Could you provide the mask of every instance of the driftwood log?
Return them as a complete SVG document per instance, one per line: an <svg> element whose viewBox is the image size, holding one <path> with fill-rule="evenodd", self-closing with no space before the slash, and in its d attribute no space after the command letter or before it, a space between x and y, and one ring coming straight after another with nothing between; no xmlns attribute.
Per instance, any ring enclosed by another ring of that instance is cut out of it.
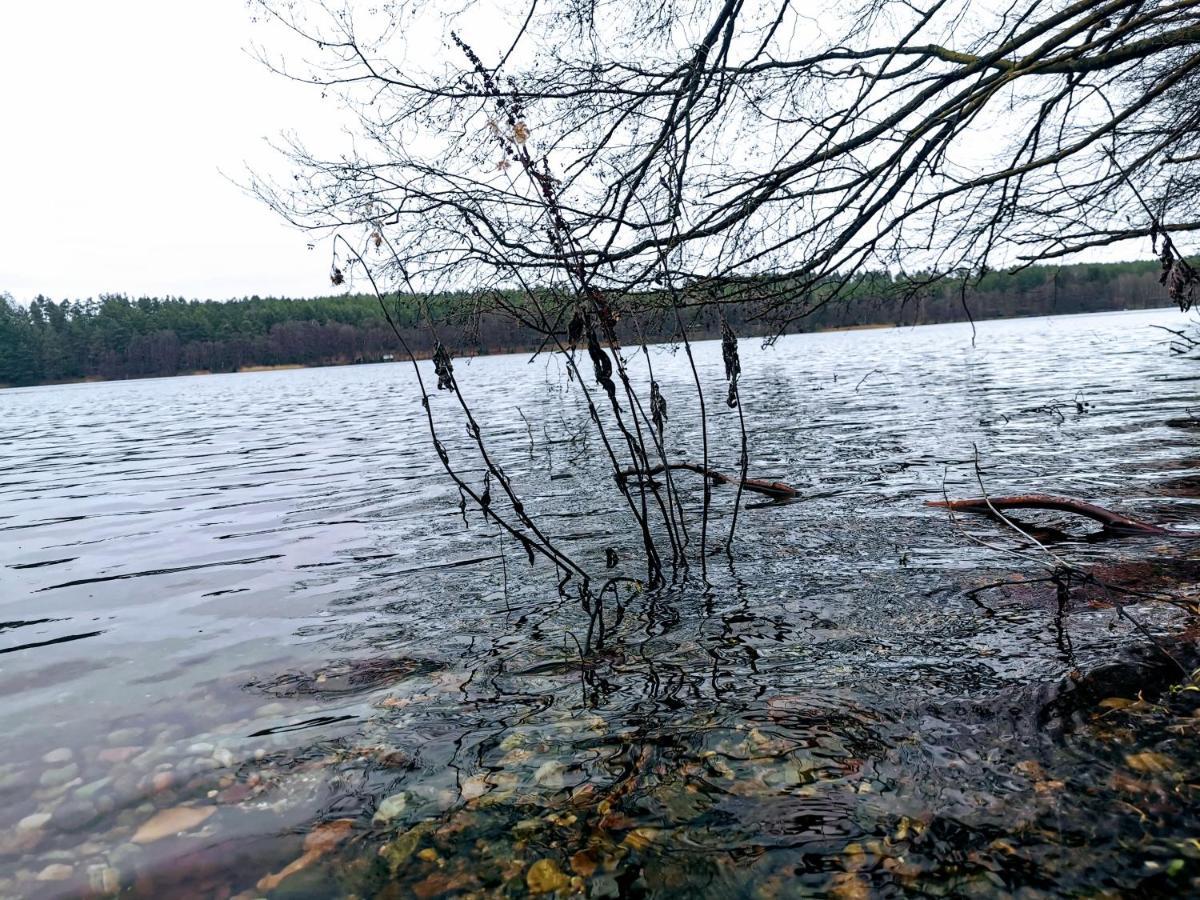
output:
<svg viewBox="0 0 1200 900"><path fill-rule="evenodd" d="M1077 514L1091 519L1114 531L1160 535L1180 535L1177 531L1135 519L1087 502L1065 497L1041 494L1020 495L936 501L926 501L927 506L946 508L957 512L990 515L996 510L1017 509L1034 509L1053 510Z"/></svg>
<svg viewBox="0 0 1200 900"><path fill-rule="evenodd" d="M624 481L633 478L648 478L661 473L668 469L690 471L708 478L715 484L740 484L744 490L761 494L777 500L795 499L799 494L796 489L785 483L760 479L742 479L727 475L698 463L680 462L666 465L658 464L645 469L632 467L620 471L617 476L619 480Z"/></svg>

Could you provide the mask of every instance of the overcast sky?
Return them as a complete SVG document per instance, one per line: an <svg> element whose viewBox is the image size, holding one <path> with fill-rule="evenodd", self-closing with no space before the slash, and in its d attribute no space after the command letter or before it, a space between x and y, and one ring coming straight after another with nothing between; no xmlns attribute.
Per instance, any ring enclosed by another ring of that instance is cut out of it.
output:
<svg viewBox="0 0 1200 900"><path fill-rule="evenodd" d="M244 172L247 162L281 169L263 140L291 128L306 128L332 115L332 101L322 102L316 89L293 84L269 73L245 51L257 35L244 0L55 0L0 0L0 289L23 301L41 292L56 299L89 297L105 292L223 298L253 294L299 296L329 293L327 255L306 249L307 236L287 226L228 179Z"/></svg>
<svg viewBox="0 0 1200 900"><path fill-rule="evenodd" d="M247 51L257 40L272 45L279 32L253 23L245 0L56 0L0 0L0 290L24 302L41 292L55 299L83 298L109 292L222 299L250 295L310 296L329 293L327 250L307 250L310 237L284 223L230 180L243 177L248 164L266 173L286 173L284 162L265 142L290 129L307 136L337 134L342 122L334 99L322 100L318 88L294 83L270 72ZM517 24L500 19L483 28L475 16L475 47L507 45ZM1150 248L1138 244L1102 248L1086 258L1108 260L1145 256ZM437 60L436 37L421 35L412 42L421 56Z"/></svg>

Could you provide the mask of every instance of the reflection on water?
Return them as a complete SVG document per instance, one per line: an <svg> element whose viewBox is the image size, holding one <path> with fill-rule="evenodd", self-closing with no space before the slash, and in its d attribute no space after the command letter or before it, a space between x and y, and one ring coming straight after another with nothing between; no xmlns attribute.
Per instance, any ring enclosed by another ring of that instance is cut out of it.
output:
<svg viewBox="0 0 1200 900"><path fill-rule="evenodd" d="M410 368L393 365L24 389L0 393L0 729L0 895L262 896L643 895L786 896L807 895L1186 892L1199 875L1194 691L1170 691L1153 650L1131 669L1127 654L1148 642L1100 593L1077 592L1064 607L1037 564L969 541L923 500L975 493L975 446L991 492L1056 492L1090 499L1150 521L1185 526L1196 517L1196 430L1176 426L1197 399L1192 372L1157 348L1150 324L1176 320L1166 311L982 323L974 349L963 325L800 336L741 351L752 475L791 482L808 500L742 512L734 557L713 556L708 587L693 574L660 591L610 595L604 651L579 660L588 616L554 592L554 577L468 512L469 528L428 444ZM497 357L458 364L459 378L526 505L570 553L602 571L608 547L633 568L640 540L589 438L581 400L555 360ZM1149 536L1097 542L1069 516L1031 516L1058 552L1120 584L1187 592L1194 578L1190 541ZM668 444L680 459L699 456L685 360L663 348L653 362L669 404ZM446 396L433 398L450 452L474 482L484 478ZM1126 611L1159 635L1176 635L1185 623L1171 607L1137 600ZM716 412L715 467L737 471L737 419ZM704 381L721 392L719 345L697 347ZM727 533L732 491L717 489L713 535ZM990 522L959 523L996 546L1014 543Z"/></svg>

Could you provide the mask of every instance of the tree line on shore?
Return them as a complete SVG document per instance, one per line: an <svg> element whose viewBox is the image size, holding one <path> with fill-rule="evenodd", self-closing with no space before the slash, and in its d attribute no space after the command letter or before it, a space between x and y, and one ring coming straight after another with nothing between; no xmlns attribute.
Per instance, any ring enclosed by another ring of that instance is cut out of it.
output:
<svg viewBox="0 0 1200 900"><path fill-rule="evenodd" d="M348 294L311 299L253 297L224 301L106 295L93 299L56 302L41 295L25 306L0 293L0 384L25 385L82 379L115 379L201 372L232 372L249 367L292 365L314 366L381 361L401 354L375 296ZM821 306L797 321L789 332L872 325L906 325L965 320L968 311L976 319L1158 307L1167 304L1156 261L1027 268L1014 273L994 272L972 283L964 295L958 283L940 283L905 303L894 302L899 277L866 275L852 300ZM494 353L537 349L544 338L469 292L416 300L401 296L388 309L414 352L428 356L439 339L456 353ZM723 315L740 336L771 334L771 325L757 319L753 301L722 305ZM712 305L686 309L683 320L690 339L720 337L720 320ZM677 340L678 321L651 308L639 323L648 342ZM429 319L439 323L436 335L426 324ZM627 322L625 338L635 339Z"/></svg>

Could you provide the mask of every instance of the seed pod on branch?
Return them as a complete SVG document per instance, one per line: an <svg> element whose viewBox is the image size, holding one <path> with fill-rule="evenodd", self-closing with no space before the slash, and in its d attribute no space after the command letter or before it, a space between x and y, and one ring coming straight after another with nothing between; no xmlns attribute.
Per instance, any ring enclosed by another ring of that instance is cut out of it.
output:
<svg viewBox="0 0 1200 900"><path fill-rule="evenodd" d="M596 380L606 391L612 403L616 404L616 388L612 376L613 370L612 363L608 356L597 340L594 328L588 331L588 352L594 366Z"/></svg>
<svg viewBox="0 0 1200 900"><path fill-rule="evenodd" d="M664 429L664 425L667 420L667 405L657 381L652 381L650 390L651 410L651 414L652 420L661 440Z"/></svg>
<svg viewBox="0 0 1200 900"><path fill-rule="evenodd" d="M736 408L739 402L738 389L738 381L741 369L736 336L728 322L722 316L722 353L726 377L729 383L727 403L730 408Z"/></svg>
<svg viewBox="0 0 1200 900"><path fill-rule="evenodd" d="M432 359L438 380L437 386L439 390L454 390L453 367L450 356L444 345L439 341L436 345Z"/></svg>

